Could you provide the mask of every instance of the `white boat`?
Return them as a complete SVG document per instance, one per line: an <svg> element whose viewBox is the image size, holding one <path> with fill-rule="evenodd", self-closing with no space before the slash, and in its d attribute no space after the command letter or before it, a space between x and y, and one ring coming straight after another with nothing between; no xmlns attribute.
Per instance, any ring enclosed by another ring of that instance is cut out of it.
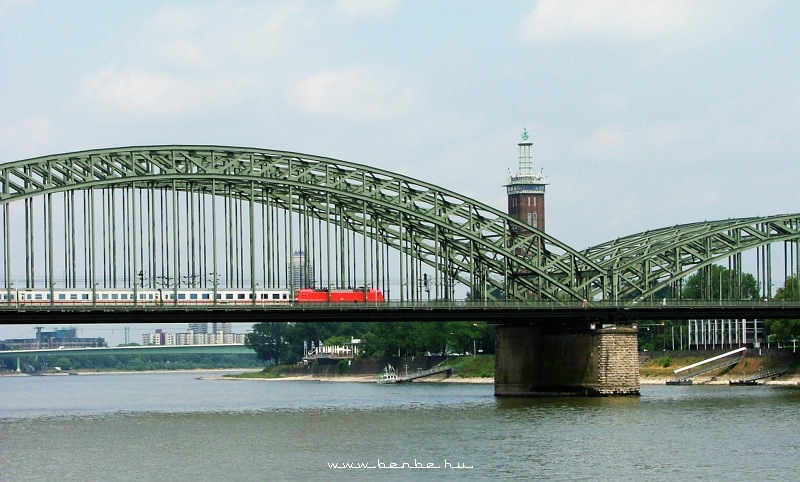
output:
<svg viewBox="0 0 800 482"><path fill-rule="evenodd" d="M377 383L384 384L391 384L399 382L397 374L395 369L389 364L387 364L386 368L378 375L377 379Z"/></svg>

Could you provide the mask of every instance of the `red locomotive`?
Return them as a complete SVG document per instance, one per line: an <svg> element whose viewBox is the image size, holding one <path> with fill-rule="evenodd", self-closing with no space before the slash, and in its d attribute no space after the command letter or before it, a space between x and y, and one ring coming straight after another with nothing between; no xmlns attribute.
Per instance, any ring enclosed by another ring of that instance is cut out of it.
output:
<svg viewBox="0 0 800 482"><path fill-rule="evenodd" d="M353 302L357 303L364 302L385 302L383 291L376 289L359 290L353 289L336 289L330 290L306 288L298 290L296 294L296 301L301 303L306 302L313 302L320 303L333 302L337 303L344 302Z"/></svg>

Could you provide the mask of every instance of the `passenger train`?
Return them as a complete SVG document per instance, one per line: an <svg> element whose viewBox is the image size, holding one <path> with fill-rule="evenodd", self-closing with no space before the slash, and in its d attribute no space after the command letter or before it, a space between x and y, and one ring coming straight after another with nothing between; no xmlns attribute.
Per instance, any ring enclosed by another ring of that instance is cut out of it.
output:
<svg viewBox="0 0 800 482"><path fill-rule="evenodd" d="M131 289L52 289L30 289L16 289L0 291L0 303L20 306L49 305L63 306L68 305L122 305L126 304L149 305L165 304L190 305L235 304L246 305L267 305L300 303L385 302L382 290L372 289L335 289L331 290L299 289L293 297L291 290L267 289L246 290L242 289L219 289L215 291L207 289L140 289L135 292Z"/></svg>

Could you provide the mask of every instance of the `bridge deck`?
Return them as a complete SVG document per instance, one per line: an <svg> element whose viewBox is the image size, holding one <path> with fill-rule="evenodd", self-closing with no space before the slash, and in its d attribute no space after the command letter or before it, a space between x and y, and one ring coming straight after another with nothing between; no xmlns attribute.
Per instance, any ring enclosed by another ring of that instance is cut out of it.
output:
<svg viewBox="0 0 800 482"><path fill-rule="evenodd" d="M772 302L765 304L681 302L664 305L660 303L627 305L596 302L585 308L577 303L552 303L454 302L407 303L389 302L377 304L325 304L229 306L190 306L182 305L95 307L90 305L18 307L5 305L0 306L0 318L4 324L72 323L77 324L118 323L134 324L140 323L235 322L258 322L265 321L288 322L317 321L482 321L501 324L562 323L571 325L597 323L634 323L641 320L696 319L789 319L800 318L800 302Z"/></svg>

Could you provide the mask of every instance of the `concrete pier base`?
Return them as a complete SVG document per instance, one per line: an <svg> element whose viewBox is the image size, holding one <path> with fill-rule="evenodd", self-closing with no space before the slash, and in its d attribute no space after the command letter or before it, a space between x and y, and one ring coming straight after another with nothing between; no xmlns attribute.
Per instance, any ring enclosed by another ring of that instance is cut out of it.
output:
<svg viewBox="0 0 800 482"><path fill-rule="evenodd" d="M585 329L570 326L508 325L497 325L495 359L495 396L537 396L560 395L597 396L622 395L640 395L637 331L636 327L614 327L593 329L588 323Z"/></svg>

